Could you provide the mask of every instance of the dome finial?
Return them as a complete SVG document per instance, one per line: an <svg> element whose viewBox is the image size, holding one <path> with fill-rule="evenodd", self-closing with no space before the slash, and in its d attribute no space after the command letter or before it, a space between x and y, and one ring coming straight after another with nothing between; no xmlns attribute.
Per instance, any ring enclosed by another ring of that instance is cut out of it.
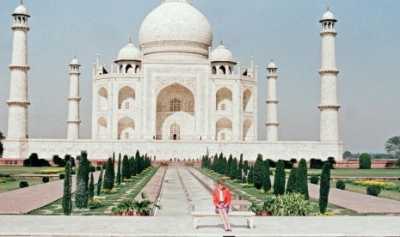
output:
<svg viewBox="0 0 400 237"><path fill-rule="evenodd" d="M24 0L20 0L20 5L24 5Z"/></svg>
<svg viewBox="0 0 400 237"><path fill-rule="evenodd" d="M129 36L128 43L131 44L133 43L132 38L132 36Z"/></svg>
<svg viewBox="0 0 400 237"><path fill-rule="evenodd" d="M222 45L224 45L224 41L222 39L220 42L220 45L224 46Z"/></svg>

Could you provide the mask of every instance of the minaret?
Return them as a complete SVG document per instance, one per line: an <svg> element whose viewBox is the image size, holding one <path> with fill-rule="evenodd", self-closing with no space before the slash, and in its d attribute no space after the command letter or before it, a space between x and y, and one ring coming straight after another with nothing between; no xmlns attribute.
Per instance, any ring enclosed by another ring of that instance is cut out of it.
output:
<svg viewBox="0 0 400 237"><path fill-rule="evenodd" d="M68 102L68 110L67 133L67 140L75 140L79 139L80 119L80 115L79 106L81 98L80 97L79 81L80 71L80 65L76 56L69 65L70 84Z"/></svg>
<svg viewBox="0 0 400 237"><path fill-rule="evenodd" d="M267 118L266 122L267 134L267 142L276 142L279 138L279 134L278 130L279 126L278 117L278 104L279 102L277 98L277 83L278 75L277 73L278 69L275 63L271 61L272 62L268 64L267 69L268 73L267 78L267 88L268 92L267 99L266 104L267 102Z"/></svg>
<svg viewBox="0 0 400 237"><path fill-rule="evenodd" d="M13 35L12 58L11 63L9 67L11 76L10 85L9 99L7 102L9 108L8 123L8 133L7 140L24 140L28 138L28 107L30 104L28 100L28 72L30 68L28 64L28 54L27 35L29 30L28 21L30 16L27 9L21 0L21 4L17 7L12 15L13 19L12 26Z"/></svg>
<svg viewBox="0 0 400 237"><path fill-rule="evenodd" d="M328 9L320 21L322 28L320 35L321 35L321 68L319 72L321 80L321 100L319 108L320 110L320 140L323 142L339 142L339 113L340 105L338 104L337 87L337 76L339 72L336 66L336 53L335 44L336 34L335 25L337 21L333 13Z"/></svg>

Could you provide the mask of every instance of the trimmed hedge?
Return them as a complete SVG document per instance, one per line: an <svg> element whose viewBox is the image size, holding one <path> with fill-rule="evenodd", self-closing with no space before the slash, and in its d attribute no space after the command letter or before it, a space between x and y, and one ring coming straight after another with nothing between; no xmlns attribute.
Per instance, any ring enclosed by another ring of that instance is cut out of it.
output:
<svg viewBox="0 0 400 237"><path fill-rule="evenodd" d="M318 184L319 182L319 176L311 176L310 179L310 183L314 184Z"/></svg>
<svg viewBox="0 0 400 237"><path fill-rule="evenodd" d="M24 188L29 187L29 183L26 181L20 181L19 186L20 188Z"/></svg>
<svg viewBox="0 0 400 237"><path fill-rule="evenodd" d="M346 185L344 181L342 180L338 180L336 183L336 188L341 190L345 190L346 189Z"/></svg>
<svg viewBox="0 0 400 237"><path fill-rule="evenodd" d="M43 183L48 183L50 181L49 178L50 177L43 177L42 180Z"/></svg>
<svg viewBox="0 0 400 237"><path fill-rule="evenodd" d="M366 153L362 154L359 158L359 168L362 169L371 169L372 161L371 161L372 159L370 155Z"/></svg>
<svg viewBox="0 0 400 237"><path fill-rule="evenodd" d="M368 195L375 196L379 196L379 195L381 192L382 191L381 187L377 186L368 186L366 190Z"/></svg>

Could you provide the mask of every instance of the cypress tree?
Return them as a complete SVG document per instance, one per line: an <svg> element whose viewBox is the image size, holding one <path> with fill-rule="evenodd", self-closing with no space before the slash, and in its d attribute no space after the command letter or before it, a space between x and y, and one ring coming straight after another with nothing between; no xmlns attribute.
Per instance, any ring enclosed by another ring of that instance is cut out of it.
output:
<svg viewBox="0 0 400 237"><path fill-rule="evenodd" d="M131 177L130 174L129 164L129 160L127 155L124 155L122 163L122 177L123 181L125 179L129 179Z"/></svg>
<svg viewBox="0 0 400 237"><path fill-rule="evenodd" d="M232 178L233 166L233 158L232 154L231 154L228 159L227 166L225 170L225 175L231 178Z"/></svg>
<svg viewBox="0 0 400 237"><path fill-rule="evenodd" d="M248 182L248 175L250 167L249 166L249 162L246 160L245 159L243 166L243 174L244 174L242 178L242 182L244 183Z"/></svg>
<svg viewBox="0 0 400 237"><path fill-rule="evenodd" d="M304 197L307 201L309 199L308 184L307 165L307 163L305 159L301 159L301 160L297 169L296 180L296 192L304 195Z"/></svg>
<svg viewBox="0 0 400 237"><path fill-rule="evenodd" d="M120 185L122 181L121 170L121 154L119 154L118 163L117 170L117 174L116 181L118 185Z"/></svg>
<svg viewBox="0 0 400 237"><path fill-rule="evenodd" d="M97 196L100 196L101 194L101 190L103 181L104 169L102 164L101 169L101 171L99 177L98 176L97 189Z"/></svg>
<svg viewBox="0 0 400 237"><path fill-rule="evenodd" d="M115 178L114 173L114 169L113 165L112 158L109 158L106 164L106 167L104 181L103 188L107 190L112 190L114 186L114 182Z"/></svg>
<svg viewBox="0 0 400 237"><path fill-rule="evenodd" d="M238 167L235 177L236 179L242 181L243 167L244 169L243 158L243 154L241 154L239 160Z"/></svg>
<svg viewBox="0 0 400 237"><path fill-rule="evenodd" d="M247 179L247 182L251 184L254 184L254 166L250 166Z"/></svg>
<svg viewBox="0 0 400 237"><path fill-rule="evenodd" d="M274 182L274 194L277 195L283 195L285 192L285 184L286 180L285 169L285 165L283 160L279 160L276 168Z"/></svg>
<svg viewBox="0 0 400 237"><path fill-rule="evenodd" d="M296 192L296 176L297 170L296 168L292 168L290 172L290 174L288 180L286 191L286 193L292 193Z"/></svg>
<svg viewBox="0 0 400 237"><path fill-rule="evenodd" d="M271 190L272 186L271 181L271 177L270 179L271 174L269 162L270 161L266 160L264 161L265 171L265 180L263 188L265 192L267 192Z"/></svg>
<svg viewBox="0 0 400 237"><path fill-rule="evenodd" d="M94 186L94 179L93 172L89 172L91 173L90 176L89 191L89 200L93 200L94 196L95 187Z"/></svg>
<svg viewBox="0 0 400 237"><path fill-rule="evenodd" d="M266 175L265 173L263 159L261 154L259 154L255 163L254 168L254 185L256 188L257 189L261 189L264 185L266 181Z"/></svg>
<svg viewBox="0 0 400 237"><path fill-rule="evenodd" d="M69 161L67 161L65 168L64 188L64 191L62 203L64 215L71 215L72 211L72 194L71 187L72 183L71 172L71 162Z"/></svg>
<svg viewBox="0 0 400 237"><path fill-rule="evenodd" d="M88 190L89 175L90 167L90 163L87 158L87 154L86 152L82 152L80 157L78 173L77 178L78 176L77 189L75 196L76 207L79 208L87 208L88 204L89 193Z"/></svg>
<svg viewBox="0 0 400 237"><path fill-rule="evenodd" d="M135 157L131 157L129 160L129 172L131 177L136 175L137 167L137 159L136 161Z"/></svg>
<svg viewBox="0 0 400 237"><path fill-rule="evenodd" d="M134 169L133 176L134 176L141 173L142 170L141 157L139 150L137 150L135 156Z"/></svg>
<svg viewBox="0 0 400 237"><path fill-rule="evenodd" d="M320 211L323 215L326 212L328 204L329 193L330 189L330 183L331 169L331 165L329 162L325 162L323 166L323 167L320 180L320 192L319 205Z"/></svg>

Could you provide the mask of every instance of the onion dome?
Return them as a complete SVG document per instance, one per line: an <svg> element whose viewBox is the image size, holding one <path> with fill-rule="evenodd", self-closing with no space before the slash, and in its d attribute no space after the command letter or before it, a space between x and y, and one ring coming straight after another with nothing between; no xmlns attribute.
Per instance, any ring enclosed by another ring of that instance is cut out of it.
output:
<svg viewBox="0 0 400 237"><path fill-rule="evenodd" d="M226 48L222 42L221 43L218 47L213 50L210 57L210 61L213 62L225 62L236 63L236 61L234 59L232 52Z"/></svg>
<svg viewBox="0 0 400 237"><path fill-rule="evenodd" d="M20 4L16 9L15 8L13 15L24 15L29 16L29 13L26 7L23 2L22 0Z"/></svg>
<svg viewBox="0 0 400 237"><path fill-rule="evenodd" d="M336 17L335 16L332 11L328 8L326 12L323 15L320 21L322 22L327 21L337 21Z"/></svg>
<svg viewBox="0 0 400 237"><path fill-rule="evenodd" d="M124 61L141 61L142 56L140 50L136 48L130 39L128 44L119 51L117 59L115 62Z"/></svg>
<svg viewBox="0 0 400 237"><path fill-rule="evenodd" d="M75 57L71 60L70 65L80 65L78 59Z"/></svg>
<svg viewBox="0 0 400 237"><path fill-rule="evenodd" d="M208 57L208 49L212 43L212 32L210 24L207 18L198 10L192 6L191 1L187 0L163 0L160 5L146 16L140 28L139 35L139 40L140 46L144 52L144 55L150 54L167 52L170 53L178 52L200 54Z"/></svg>

